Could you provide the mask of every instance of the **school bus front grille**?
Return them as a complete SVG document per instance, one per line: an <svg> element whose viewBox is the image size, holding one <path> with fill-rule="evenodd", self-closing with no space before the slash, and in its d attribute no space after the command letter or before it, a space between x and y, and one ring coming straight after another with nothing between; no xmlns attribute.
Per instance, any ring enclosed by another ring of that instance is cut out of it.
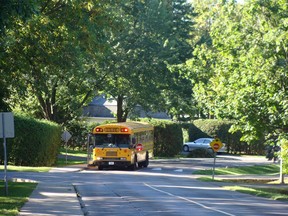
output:
<svg viewBox="0 0 288 216"><path fill-rule="evenodd" d="M106 157L101 160L103 161L121 161L121 158L110 158Z"/></svg>
<svg viewBox="0 0 288 216"><path fill-rule="evenodd" d="M107 151L106 154L106 156L117 156L117 151Z"/></svg>

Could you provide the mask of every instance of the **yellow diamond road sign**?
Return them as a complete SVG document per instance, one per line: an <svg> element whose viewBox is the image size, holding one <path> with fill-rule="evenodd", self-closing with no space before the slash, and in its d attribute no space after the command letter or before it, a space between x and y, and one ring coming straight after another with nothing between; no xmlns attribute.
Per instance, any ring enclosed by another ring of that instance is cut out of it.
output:
<svg viewBox="0 0 288 216"><path fill-rule="evenodd" d="M210 144L211 147L214 151L215 152L219 151L222 147L223 145L219 138L217 138L213 140Z"/></svg>

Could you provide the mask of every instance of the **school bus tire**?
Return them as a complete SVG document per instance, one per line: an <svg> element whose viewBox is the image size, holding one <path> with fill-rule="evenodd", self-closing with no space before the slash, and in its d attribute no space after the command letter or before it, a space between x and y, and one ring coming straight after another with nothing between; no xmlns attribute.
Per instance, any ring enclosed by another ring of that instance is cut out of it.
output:
<svg viewBox="0 0 288 216"><path fill-rule="evenodd" d="M147 168L149 164L149 155L147 151L145 158L145 161L141 162L138 163L138 167L140 168L145 167L143 168Z"/></svg>
<svg viewBox="0 0 288 216"><path fill-rule="evenodd" d="M133 171L137 169L139 165L138 166L137 158L136 156L134 162L130 167L130 169Z"/></svg>
<svg viewBox="0 0 288 216"><path fill-rule="evenodd" d="M98 166L98 170L103 170L103 166L99 165Z"/></svg>
<svg viewBox="0 0 288 216"><path fill-rule="evenodd" d="M144 162L143 163L143 167L146 168L148 167L149 163L149 155L150 154L146 153L146 158Z"/></svg>

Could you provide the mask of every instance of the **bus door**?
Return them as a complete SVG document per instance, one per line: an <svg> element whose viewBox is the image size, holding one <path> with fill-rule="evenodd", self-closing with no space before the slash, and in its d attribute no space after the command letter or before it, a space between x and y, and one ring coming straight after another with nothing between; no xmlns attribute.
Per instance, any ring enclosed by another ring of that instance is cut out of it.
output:
<svg viewBox="0 0 288 216"><path fill-rule="evenodd" d="M87 149L87 165L92 164L93 162L93 158L92 153L93 155L93 149L95 145L95 138L92 134L88 134Z"/></svg>

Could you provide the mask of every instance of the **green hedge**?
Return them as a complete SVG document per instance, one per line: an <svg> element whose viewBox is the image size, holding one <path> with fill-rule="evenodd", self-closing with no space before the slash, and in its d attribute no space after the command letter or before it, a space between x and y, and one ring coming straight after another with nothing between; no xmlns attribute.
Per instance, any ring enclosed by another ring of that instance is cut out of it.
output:
<svg viewBox="0 0 288 216"><path fill-rule="evenodd" d="M7 158L9 163L14 165L29 166L50 166L55 164L61 143L61 128L58 124L54 123L44 120L37 120L23 115L15 114L14 116L15 136L16 137L7 139ZM3 164L4 158L3 149L3 145L1 145L0 150L1 151L0 156L1 163ZM3 139L0 140L3 142Z"/></svg>
<svg viewBox="0 0 288 216"><path fill-rule="evenodd" d="M201 120L203 119L199 120L194 120L192 125L190 126L189 131L189 135L190 141L192 141L198 138L205 137L213 137L217 136L222 142L226 144L227 150L228 152L233 153L244 153L242 152L248 153L249 149L247 143L243 142L240 141L241 136L242 136L240 132L238 132L231 134L229 131L234 122L226 120L208 119Z"/></svg>
<svg viewBox="0 0 288 216"><path fill-rule="evenodd" d="M87 146L87 139L88 133L92 131L92 129L100 124L101 123L93 122L89 122L82 120L75 120L68 122L68 124L66 126L66 130L72 135L71 139L67 142L68 148L74 149L78 149L85 150ZM63 141L62 144L65 144Z"/></svg>
<svg viewBox="0 0 288 216"><path fill-rule="evenodd" d="M170 121L158 121L154 120L149 122L154 126L154 156L157 157L173 157L177 155L181 152L183 143L183 137L181 125Z"/></svg>

